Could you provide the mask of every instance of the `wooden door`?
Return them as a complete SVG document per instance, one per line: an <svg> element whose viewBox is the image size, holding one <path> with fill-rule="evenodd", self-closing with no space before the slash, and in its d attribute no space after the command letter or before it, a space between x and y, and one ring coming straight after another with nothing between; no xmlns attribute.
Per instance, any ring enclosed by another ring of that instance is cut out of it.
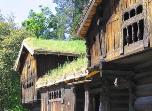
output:
<svg viewBox="0 0 152 111"><path fill-rule="evenodd" d="M61 111L61 102L59 101L55 101L51 103L51 111Z"/></svg>

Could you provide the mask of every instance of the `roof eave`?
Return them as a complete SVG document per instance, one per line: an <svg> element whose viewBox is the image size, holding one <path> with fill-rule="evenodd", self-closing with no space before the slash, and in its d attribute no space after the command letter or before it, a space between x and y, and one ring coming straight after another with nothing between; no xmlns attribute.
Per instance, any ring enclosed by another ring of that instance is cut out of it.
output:
<svg viewBox="0 0 152 111"><path fill-rule="evenodd" d="M87 68L84 72L80 72L82 73L78 75L79 74L75 74L75 76L71 76L69 77L63 78L57 81L52 82L54 83L49 83L45 85L35 87L37 88L35 89L41 89L42 88L49 87L53 86L57 84L64 83L65 82L66 84L66 81L79 80L81 78L83 78L87 76L88 75L88 71ZM69 81L69 83L70 83L70 82Z"/></svg>
<svg viewBox="0 0 152 111"><path fill-rule="evenodd" d="M81 37L82 38L84 38L85 37L88 30L90 26L94 15L95 15L97 6L102 3L103 0L92 0L89 6L89 7L86 12L80 23L79 27L78 25L77 35Z"/></svg>
<svg viewBox="0 0 152 111"><path fill-rule="evenodd" d="M34 49L30 48L26 43L27 42L23 41L18 55L17 59L15 63L14 68L15 71L19 71L20 63L20 59L22 55L23 49L24 48L26 48L32 56L34 53Z"/></svg>

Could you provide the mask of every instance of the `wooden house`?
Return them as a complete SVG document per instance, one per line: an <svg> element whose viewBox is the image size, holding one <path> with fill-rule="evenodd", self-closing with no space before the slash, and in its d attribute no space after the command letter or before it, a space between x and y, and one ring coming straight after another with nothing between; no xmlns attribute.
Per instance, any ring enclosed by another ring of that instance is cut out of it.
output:
<svg viewBox="0 0 152 111"><path fill-rule="evenodd" d="M89 62L88 66L89 70L88 78L92 78L92 82L85 84L85 111L152 111L152 49L152 0L90 0L85 12L82 17L79 25L77 30L77 34L86 40L87 51L87 55Z"/></svg>
<svg viewBox="0 0 152 111"><path fill-rule="evenodd" d="M21 94L22 100L22 104L26 107L32 111L40 111L41 94L40 93L36 88L36 84L37 80L45 74L52 69L56 68L60 65L61 66L67 61L72 61L79 57L79 55L82 55L85 53L85 46L83 41L79 41L75 42L71 41L67 42L65 41L45 40L38 39L34 38L28 38L23 41L17 60L15 66L15 70L19 72L20 76L21 86L22 96ZM76 46L80 45L84 46L84 47L77 49L77 47L74 48L73 45Z"/></svg>
<svg viewBox="0 0 152 111"><path fill-rule="evenodd" d="M48 74L39 79L36 84L37 88L41 93L41 111L84 111L85 98L84 87L84 82L91 82L87 80L84 80L84 78L88 73L86 69L87 67L87 59L85 58L78 58L78 59L68 63L64 63L66 64L62 66L64 67L58 67L58 68L51 71L49 75Z"/></svg>

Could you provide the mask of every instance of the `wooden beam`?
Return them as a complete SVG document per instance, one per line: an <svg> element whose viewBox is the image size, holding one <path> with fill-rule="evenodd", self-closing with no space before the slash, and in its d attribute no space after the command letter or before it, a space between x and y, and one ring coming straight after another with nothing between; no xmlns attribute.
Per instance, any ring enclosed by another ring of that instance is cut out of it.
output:
<svg viewBox="0 0 152 111"><path fill-rule="evenodd" d="M138 111L152 111L152 96L149 96L145 97L141 97L136 99L135 104L135 110Z"/></svg>
<svg viewBox="0 0 152 111"><path fill-rule="evenodd" d="M104 76L126 76L124 75L128 76L131 76L135 74L133 71L127 71L113 70L102 70L101 74L102 73L101 75Z"/></svg>
<svg viewBox="0 0 152 111"><path fill-rule="evenodd" d="M137 65L136 67L135 65L135 70L139 71L137 70L141 69L144 69L146 67L150 67L152 65L152 61L145 61L145 63Z"/></svg>
<svg viewBox="0 0 152 111"><path fill-rule="evenodd" d="M86 78L90 78L94 76L98 73L100 72L98 71L94 71L90 73L86 76Z"/></svg>
<svg viewBox="0 0 152 111"><path fill-rule="evenodd" d="M133 67L129 65L121 64L114 63L112 62L108 62L101 60L100 65L100 69L102 70L107 69L109 69L113 70L111 69L118 70L122 70L125 71L123 70L129 71L133 70Z"/></svg>
<svg viewBox="0 0 152 111"><path fill-rule="evenodd" d="M89 91L87 87L85 87L85 106L84 111L89 111L89 101L90 103L89 98Z"/></svg>
<svg viewBox="0 0 152 111"><path fill-rule="evenodd" d="M75 85L79 84L88 83L92 81L93 80L84 80L75 82L67 83L67 85Z"/></svg>

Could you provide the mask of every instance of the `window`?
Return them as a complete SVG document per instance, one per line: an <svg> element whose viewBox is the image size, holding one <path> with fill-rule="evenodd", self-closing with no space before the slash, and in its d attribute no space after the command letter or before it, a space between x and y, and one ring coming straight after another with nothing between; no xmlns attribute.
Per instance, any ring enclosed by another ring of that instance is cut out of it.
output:
<svg viewBox="0 0 152 111"><path fill-rule="evenodd" d="M31 87L35 84L34 83L31 79L31 81L27 82L29 81L23 82L22 81L22 85L24 89L26 89Z"/></svg>
<svg viewBox="0 0 152 111"><path fill-rule="evenodd" d="M123 13L123 38L124 46L129 45L138 41L143 40L144 32L144 18L143 9L143 5L139 4L141 5L137 5L136 7L130 9Z"/></svg>
<svg viewBox="0 0 152 111"><path fill-rule="evenodd" d="M56 91L51 91L49 94L49 99L52 100L61 99L62 95L61 94L61 90L54 90Z"/></svg>
<svg viewBox="0 0 152 111"><path fill-rule="evenodd" d="M137 15L142 13L143 11L143 6L141 5L138 6L128 11L123 14L124 21L125 21Z"/></svg>

